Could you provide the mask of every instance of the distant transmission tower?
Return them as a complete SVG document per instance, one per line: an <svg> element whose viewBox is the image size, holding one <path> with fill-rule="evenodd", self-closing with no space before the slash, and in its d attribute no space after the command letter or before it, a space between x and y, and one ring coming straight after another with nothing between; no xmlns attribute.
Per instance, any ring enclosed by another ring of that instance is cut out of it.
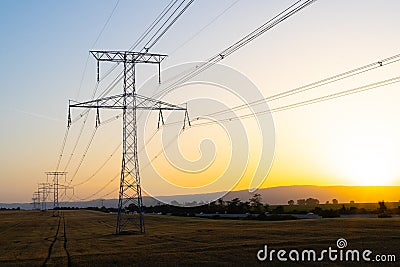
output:
<svg viewBox="0 0 400 267"><path fill-rule="evenodd" d="M37 199L35 198L35 194L33 194L32 201L31 205L32 203L33 205L33 210L37 209L37 205L36 202L37 204Z"/></svg>
<svg viewBox="0 0 400 267"><path fill-rule="evenodd" d="M52 178L52 186L51 190L53 191L53 216L58 216L59 214L59 207L60 209L59 202L59 189L65 189L63 190L72 189L72 187L66 186L64 184L60 184L59 181L59 177L64 177L64 181L66 181L66 176L67 172L63 172L55 171L53 172L48 172L44 173L47 175L47 180L49 180L49 178Z"/></svg>
<svg viewBox="0 0 400 267"><path fill-rule="evenodd" d="M32 202L33 200L33 209L35 210L39 210L40 208L41 199L40 197L40 193L41 192L37 191L33 193Z"/></svg>
<svg viewBox="0 0 400 267"><path fill-rule="evenodd" d="M80 103L69 104L68 127L71 122L70 108L76 107L81 108L93 108L97 109L96 125L100 124L99 114L98 110L101 108L112 109L123 109L123 133L122 164L119 190L118 213L116 229L116 234L129 233L134 231L145 232L145 228L143 214L143 206L139 170L137 140L137 110L154 110L160 112L159 119L163 124L162 114L162 110L178 110L185 111L184 123L187 120L190 126L187 108L182 107L143 96L137 95L135 89L135 68L138 63L158 64L159 83L160 81L160 63L167 55L156 54L144 52L120 51L89 51L97 59L97 80L99 83L99 61L107 61L124 64L124 74L123 93L121 94Z"/></svg>
<svg viewBox="0 0 400 267"><path fill-rule="evenodd" d="M39 183L38 186L38 191L41 195L41 208L39 208L43 211L45 211L47 207L46 208L46 203L50 193L51 189L51 187L49 183Z"/></svg>

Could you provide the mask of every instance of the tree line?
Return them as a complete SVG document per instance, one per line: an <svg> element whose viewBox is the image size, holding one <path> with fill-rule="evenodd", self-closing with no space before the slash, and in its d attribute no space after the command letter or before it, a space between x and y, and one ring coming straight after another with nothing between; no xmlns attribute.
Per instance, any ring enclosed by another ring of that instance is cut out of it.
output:
<svg viewBox="0 0 400 267"><path fill-rule="evenodd" d="M221 198L207 204L198 205L196 202L181 204L175 201L171 201L171 204L161 204L150 206L144 206L142 210L146 213L154 213L181 216L196 216L196 214L215 214L217 218L219 214L248 214L250 218L253 215L264 217L274 215L306 214L310 212L325 218L340 217L340 215L369 214L376 214L380 217L390 217L395 214L400 214L400 207L389 209L386 206L384 201L379 202L379 207L374 210L367 210L364 208L358 208L353 206L347 207L343 204L338 208L335 209L330 206L319 205L319 200L314 198L302 199L297 200L297 205L295 205L293 200L289 200L287 206L279 205L272 206L268 204L263 204L261 195L257 193L252 195L246 202L238 198L231 199L226 201ZM96 210L104 212L117 212L117 208L108 208L104 207L91 207L86 209ZM132 204L124 209L127 212L133 212L138 209ZM337 200L333 199L331 204L338 204ZM72 208L60 208L63 209L74 209Z"/></svg>

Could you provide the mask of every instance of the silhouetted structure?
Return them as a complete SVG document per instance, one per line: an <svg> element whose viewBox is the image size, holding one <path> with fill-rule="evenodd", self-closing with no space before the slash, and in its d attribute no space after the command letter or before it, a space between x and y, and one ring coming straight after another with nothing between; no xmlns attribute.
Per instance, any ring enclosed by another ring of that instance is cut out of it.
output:
<svg viewBox="0 0 400 267"><path fill-rule="evenodd" d="M117 234L138 230L141 234L145 232L143 213L143 206L139 170L137 142L137 110L154 110L159 111L159 125L164 123L162 114L162 110L178 110L185 111L184 123L188 120L189 126L190 123L186 107L182 107L157 100L136 94L135 81L135 70L136 64L142 63L157 64L159 69L159 83L160 81L160 63L167 55L156 54L144 52L120 51L91 51L90 53L97 59L97 80L99 83L99 61L107 61L117 63L122 63L124 67L124 72L123 93L118 95L101 98L95 100L79 103L70 104L69 108L73 107L84 108L97 108L96 126L100 125L99 108L112 109L122 109L123 113L123 141L121 174L119 192L118 213L116 229ZM71 122L70 112L68 118L68 128Z"/></svg>

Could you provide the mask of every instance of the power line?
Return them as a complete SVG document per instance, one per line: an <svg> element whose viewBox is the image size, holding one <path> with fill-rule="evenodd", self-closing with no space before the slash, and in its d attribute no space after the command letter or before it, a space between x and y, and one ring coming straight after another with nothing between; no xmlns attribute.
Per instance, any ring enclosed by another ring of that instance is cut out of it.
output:
<svg viewBox="0 0 400 267"><path fill-rule="evenodd" d="M83 181L79 183L71 185L74 187L76 187L84 184L88 182L98 174L105 166L111 159L120 148L121 148L122 143L121 141L118 145L109 156L100 166L100 167L96 169L93 174ZM158 128L150 137L145 143L142 148L138 151L138 154L142 152L150 141L154 138L158 131ZM104 123L110 122L120 117L118 116L117 116L105 121Z"/></svg>
<svg viewBox="0 0 400 267"><path fill-rule="evenodd" d="M119 115L111 117L110 119L104 121L100 124L95 127L89 140L89 142L86 147L79 162L78 166L75 171L73 175L68 184L69 185L71 184L73 180L76 176L84 160L91 145L94 139L96 133L99 127L107 124L118 119L121 115L119 113Z"/></svg>
<svg viewBox="0 0 400 267"><path fill-rule="evenodd" d="M109 23L120 1L121 0L117 0L114 6L105 23L99 33L97 37L92 46L93 47L95 46ZM56 172L57 171L61 162L63 155L69 130L69 127L67 127L65 135L63 141L62 146L56 168ZM82 86L85 74L86 74L87 67L89 58L89 54L88 54L83 71L78 89L77 95L76 99L78 99ZM93 95L94 94L95 94L97 90L97 84L96 84ZM78 143L81 134L80 133L78 139L76 143ZM87 117L86 116L84 123L85 125L86 121ZM70 158L67 164L67 167L69 163L71 158ZM84 126L83 124L82 131ZM76 147L75 145L74 152Z"/></svg>
<svg viewBox="0 0 400 267"><path fill-rule="evenodd" d="M114 150L110 155L96 171L90 176L85 180L79 183L72 185L74 188L78 186L82 185L86 183L96 176L104 167L111 159L121 146L122 145L122 141ZM158 128L157 130L153 132L153 133L150 137L145 143L142 148L137 152L140 153L145 149L145 148L150 141L154 138L158 131ZM88 197L84 198L78 198L81 200L86 200L94 195L98 193L103 190L99 190L94 194ZM101 188L105 189L106 185ZM111 192L113 192L117 191L117 189L116 189ZM110 192L109 194L105 194L107 195L111 194ZM166 146L167 147L170 145Z"/></svg>
<svg viewBox="0 0 400 267"><path fill-rule="evenodd" d="M119 190L117 189L113 189L112 191L99 197L99 198L103 198L108 196L112 194L113 193L117 192Z"/></svg>
<svg viewBox="0 0 400 267"><path fill-rule="evenodd" d="M149 167L153 161L157 159L166 149L174 143L175 139L172 139L171 141L166 144L168 145L163 146L161 150L155 155L157 156L154 156L152 160L151 160L145 165L140 169L142 171ZM178 135L178 137L180 136L183 131L183 130L182 128Z"/></svg>
<svg viewBox="0 0 400 267"><path fill-rule="evenodd" d="M349 95L381 87L400 82L400 76L398 76L393 78L378 82L347 90L311 99L279 107L273 109L255 113L243 115L241 116L223 119L218 121L207 122L191 125L194 127L205 126L215 124L226 121L231 121L241 119L251 118L257 115L269 114L282 111L300 107L309 105ZM162 148L160 152L155 155L141 170L143 170L150 166L150 164L160 156L176 139L170 141L167 145ZM148 143L152 140L158 131L155 131L151 137L147 141L142 149L143 150ZM97 191L96 194L104 189L108 184L104 185L101 190ZM172 124L165 124L165 126L169 126ZM110 194L117 190L113 190ZM390 58L395 58L394 56ZM183 132L181 131L179 135Z"/></svg>
<svg viewBox="0 0 400 267"><path fill-rule="evenodd" d="M208 27L214 23L220 18L229 10L241 0L236 0L227 7L220 13L216 16L208 23L190 37L180 45L168 54L169 56L173 55L173 54L192 40L202 32Z"/></svg>
<svg viewBox="0 0 400 267"><path fill-rule="evenodd" d="M255 117L257 115L262 115L269 114L291 109L305 106L334 99L354 94L363 92L369 90L382 87L400 82L400 76L374 83L351 89L315 98L308 100L295 103L279 107L273 109L245 115L234 117L224 119L216 121L206 122L195 124L193 120L191 127L196 127L207 126L224 122L230 122L235 120L251 118ZM141 170L142 171L151 165L151 163L159 157L175 140L174 138L155 155ZM176 123L171 123L170 124L166 124L163 126L169 126ZM198 120L203 118L197 118ZM180 135L182 131L178 134Z"/></svg>
<svg viewBox="0 0 400 267"><path fill-rule="evenodd" d="M95 46L100 38L104 31L111 19L114 13L117 8L118 4L119 4L120 0L117 0L114 6L114 7L108 17L105 23L99 33L95 41L92 45L92 49Z"/></svg>
<svg viewBox="0 0 400 267"><path fill-rule="evenodd" d="M191 0L167 26L161 33L159 36L155 35L159 32L159 30L153 36L147 44L156 36L158 37L151 43L149 47L145 47L141 50L147 50L152 47L155 43L159 41L160 39L166 32L177 20L183 13L193 2L195 0ZM149 27L149 31L145 32L143 37L147 36L154 27L162 19L175 4L177 0L175 1L171 1L155 21L155 25L154 23L153 26ZM88 144L75 172L70 182L71 183L78 171L81 165L92 142L97 128L96 128L91 137L89 144ZM72 122L74 122L86 115L81 131L82 132L87 119L88 111L83 111L77 119ZM121 79L118 80L114 79L114 82L110 85L112 86L107 88L106 92L104 92L100 95L106 95ZM186 0L183 0L177 9L168 17L166 21L160 29L173 17L173 15ZM67 165L68 166L74 152L79 141L81 134L80 132L77 141ZM92 97L92 99L95 95L98 87L98 83L97 83ZM144 39L138 38L139 42L137 44ZM118 2L117 3L112 13L114 12ZM149 142L152 139L150 138Z"/></svg>
<svg viewBox="0 0 400 267"><path fill-rule="evenodd" d="M315 82L305 85L286 91L261 99L233 107L232 108L219 111L205 115L206 116L220 115L234 110L238 110L252 106L264 103L265 101L269 102L283 98L316 88L332 83L348 78L379 68L386 66L390 64L395 63L400 61L400 54L398 54L378 61L338 74Z"/></svg>
<svg viewBox="0 0 400 267"><path fill-rule="evenodd" d="M64 168L64 172L66 171L69 166L70 163L78 145L80 139L84 129L89 113L88 111L84 116L85 116L83 123L81 127L77 138L73 148L66 164Z"/></svg>
<svg viewBox="0 0 400 267"><path fill-rule="evenodd" d="M114 6L105 23L99 33L97 37L91 47L94 48L104 31L111 19L120 1L121 0L117 0ZM90 55L88 54L86 59L83 72L81 78L80 82L76 99L78 99L82 86L84 78L86 74L87 67Z"/></svg>
<svg viewBox="0 0 400 267"><path fill-rule="evenodd" d="M79 133L76 141L72 151L65 167L64 170L65 172L68 167L74 154L76 149L79 142L85 126L86 124L89 113L89 109L88 108L87 112L82 113L78 118L74 120L70 120L70 110L68 112L68 118L70 121L69 120L68 125L67 127L69 131L70 125L70 124L74 123L83 117L85 117ZM97 90L98 86L98 84L96 84L92 97L93 98ZM60 159L61 161L61 158Z"/></svg>
<svg viewBox="0 0 400 267"><path fill-rule="evenodd" d="M85 158L90 147L92 142L93 142L94 138L95 135L98 128L99 127L95 127L93 131L89 140L89 142L86 147L82 156L74 173L68 184L69 185L71 184L73 180L76 176Z"/></svg>
<svg viewBox="0 0 400 267"><path fill-rule="evenodd" d="M150 33L165 16L178 1L179 0L172 0L162 11L157 17L147 28L141 35L133 44L129 49L129 51L133 51ZM103 74L101 79L99 80L101 81L104 79L114 71L119 65L120 64L115 64L104 74ZM115 83L115 81L119 78L117 78L111 83Z"/></svg>
<svg viewBox="0 0 400 267"><path fill-rule="evenodd" d="M146 52L154 46L170 28L189 7L194 1L195 0L190 0L186 5L177 15L157 37L156 36L160 30L164 27L165 23L161 26L159 30L154 34L146 44L143 48L147 51ZM177 9L173 12L167 20L168 21L175 13L180 7L182 5L179 5ZM153 41L152 40L155 38L155 40ZM184 0L183 2L180 4L183 4ZM152 42L150 45L151 40Z"/></svg>
<svg viewBox="0 0 400 267"><path fill-rule="evenodd" d="M112 179L103 186L97 191L94 193L84 198L81 198L77 197L74 193L74 195L77 199L82 200L82 201L87 200L91 198L99 193L105 189L114 181L120 176L120 173L117 173Z"/></svg>
<svg viewBox="0 0 400 267"><path fill-rule="evenodd" d="M148 27L145 31L137 40L129 49L129 51L133 51L150 33L157 25L166 15L171 9L178 1L179 0L172 0L162 11L157 17Z"/></svg>
<svg viewBox="0 0 400 267"><path fill-rule="evenodd" d="M67 127L64 135L63 141L61 147L59 156L56 166L55 170L58 171L61 161L63 154L63 153L66 143L69 131L69 127Z"/></svg>
<svg viewBox="0 0 400 267"><path fill-rule="evenodd" d="M142 36L138 38L136 42L131 46L130 51L132 51L151 31L165 16L174 5L176 4L177 0L173 0L168 4L148 28L142 35ZM122 71L100 95L99 97L102 97L108 94L122 79ZM93 100L97 91L99 83L96 83L96 84L92 97ZM111 69L106 75L107 76L120 64L115 64ZM77 120L79 120L82 116L88 112L88 110L84 110L80 115ZM106 77L104 75L103 77L100 81ZM119 1L119 0L118 1L114 9L115 9ZM146 48L142 48L143 51ZM187 0L183 0L182 3L185 1Z"/></svg>
<svg viewBox="0 0 400 267"><path fill-rule="evenodd" d="M400 82L400 76L397 76L397 77L374 83L351 89L320 97L309 100L304 101L289 105L274 109L273 110L272 112L277 112L290 109L308 105L321 102L338 98L358 93L386 86Z"/></svg>
<svg viewBox="0 0 400 267"><path fill-rule="evenodd" d="M139 150L138 149L138 154L140 154L146 147L155 136L158 132L159 129L157 129L144 144L142 148ZM162 127L165 125L160 126Z"/></svg>
<svg viewBox="0 0 400 267"><path fill-rule="evenodd" d="M303 0L299 0L274 17L252 32L244 37L234 44L227 48L217 55L209 59L208 62L199 67L198 69L186 76L185 76L172 85L163 90L169 90L171 86L175 86L179 83L182 83L195 76L199 73L205 70L213 65L217 63L225 57L228 56L248 43L275 26L301 10L317 0L309 0L299 5L298 4ZM147 52L162 36L169 27L166 28L155 41L148 47L146 47L165 24L165 22L151 39L147 43L144 48ZM112 84L100 95L103 96L109 93L122 77L120 78L116 78ZM170 25L172 25L176 20L186 9L182 10L176 18L172 21ZM192 0L187 5L187 7L194 1ZM173 13L167 20L172 17ZM176 10L181 6L178 6Z"/></svg>
<svg viewBox="0 0 400 267"><path fill-rule="evenodd" d="M257 32L258 29L250 34L243 38L233 45L224 50L224 54L219 53L217 57L218 58L214 57L209 60L212 64L210 66L215 64L219 61L223 59L224 57L229 55L235 51L263 33L263 31ZM185 9L183 9L173 21L164 30L153 42L149 47L145 47L151 42L151 40L155 37L165 24L165 22L147 43L144 48L146 50L150 49L165 33L169 28L179 17L194 0L191 0L187 5ZM293 13L288 15L286 18L284 17L280 20L282 21L303 8L315 1L305 1L307 2L296 9L294 9ZM297 4L302 1L297 1L297 2L276 16L271 20L267 22L267 23L272 21ZM112 83L110 87L106 90L106 94L117 84L118 80L116 82ZM78 170L80 166L83 160L81 160L78 166ZM166 20L168 21L172 17L174 13ZM279 19L276 24L271 26L271 28L280 22ZM87 147L87 150L90 145L91 141ZM73 177L75 177L77 171L76 171ZM209 67L205 66L204 70ZM155 134L149 139L151 140ZM181 6L178 6L176 10ZM217 60L213 62L216 58ZM92 139L94 136L92 134ZM83 154L86 155L86 153ZM101 94L102 95L105 93Z"/></svg>
<svg viewBox="0 0 400 267"><path fill-rule="evenodd" d="M250 42L265 32L281 22L288 18L302 9L316 1L317 0L309 0L304 3L297 6L302 0L299 0L255 30L246 36L217 55L209 59L208 62L210 64L204 64L198 69L188 75L185 76L169 87L163 90L169 90L173 86L177 86L177 83L184 82L188 79L190 79L199 73L210 67L237 50L246 44ZM155 39L149 47L144 47L143 49L147 50L153 46L165 33L176 21L183 13L193 2L195 0L190 0L186 5L181 11L170 23L159 36L155 38L156 34L166 25L166 21L147 43L148 45L154 37ZM122 74L121 77L114 79L114 82L99 96L103 96L109 93L122 78ZM184 1L182 1L178 8L168 17L167 21L172 18L173 14L177 11ZM167 6L168 11L176 2L170 2ZM161 18L167 13L164 8L162 13ZM118 4L118 1L111 14L112 15L115 9ZM97 90L96 86L95 93ZM87 121L85 119L84 123Z"/></svg>
<svg viewBox="0 0 400 267"><path fill-rule="evenodd" d="M209 125L215 124L226 121L232 121L241 119L252 118L258 115L269 114L282 111L287 110L294 108L305 106L329 100L334 99L361 92L381 87L400 82L400 76L374 83L335 93L299 102L292 104L282 106L269 110L233 117L223 119L216 121L207 122L195 124L196 119L192 121L192 127L204 126ZM168 126L176 123L165 124L165 126ZM203 118L197 118L198 120Z"/></svg>
<svg viewBox="0 0 400 267"><path fill-rule="evenodd" d="M274 27L279 24L306 7L317 1L318 0L308 0L303 3L299 3L303 0L299 0L281 12L253 31L219 53L202 63L197 66L187 74L183 76L173 83L154 95L153 97L159 96L175 88L188 81L202 72L211 67L244 46Z"/></svg>
<svg viewBox="0 0 400 267"><path fill-rule="evenodd" d="M193 2L195 0L190 0L184 7L173 19L172 18L174 14L175 14L186 0L183 0L173 12L169 16L159 28L156 32L147 42L140 51L148 52L161 38L187 9ZM123 77L121 71L100 95L99 97L104 97L121 81ZM145 31L146 34L141 38L139 38L140 42L146 37L147 37L154 28L154 26L158 24L162 19L169 11L173 7L177 1L175 1L171 6L167 5L168 9L165 13L163 10L161 18L156 20L156 24L151 27L150 31ZM138 45L138 41L137 44L135 44L128 50L131 51ZM167 25L162 32L157 36L157 35L162 29L165 25ZM119 64L115 65L110 73L116 68ZM172 21L167 24L171 19ZM152 42L153 38L155 40Z"/></svg>
<svg viewBox="0 0 400 267"><path fill-rule="evenodd" d="M184 83L210 67L214 65L223 59L236 51L253 40L272 28L317 0L308 0L303 3L299 5L302 0L298 0L293 4L268 21L258 28L235 43L209 59L204 63L203 63L198 66L193 70L189 70L189 73L180 78L176 81L164 89L157 93L151 97L156 97L161 95L165 92L173 89ZM111 83L100 96L101 97L107 95L122 79L122 74L120 73ZM191 5L192 1L187 4Z"/></svg>
<svg viewBox="0 0 400 267"><path fill-rule="evenodd" d="M72 185L73 187L77 187L82 185L88 182L98 174L105 166L111 159L120 148L121 148L122 143L121 141L118 145L109 156L101 165L93 174L83 181L76 184Z"/></svg>
<svg viewBox="0 0 400 267"><path fill-rule="evenodd" d="M271 102L280 99L323 86L329 84L348 78L368 72L400 61L400 54L397 54L378 61L375 61L366 65L331 76L315 82L282 92L254 101L218 111L202 115L202 117L219 116L230 112L248 108L267 102ZM167 126L176 124L181 123L177 121L166 124ZM195 121L201 118L194 118Z"/></svg>

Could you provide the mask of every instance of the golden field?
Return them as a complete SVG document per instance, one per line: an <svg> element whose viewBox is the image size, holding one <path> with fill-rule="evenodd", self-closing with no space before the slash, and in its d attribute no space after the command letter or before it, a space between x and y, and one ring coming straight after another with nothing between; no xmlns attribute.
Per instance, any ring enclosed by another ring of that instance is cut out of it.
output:
<svg viewBox="0 0 400 267"><path fill-rule="evenodd" d="M52 217L52 211L0 211L0 266L186 266L190 265L203 266L280 266L284 265L276 259L272 262L259 262L255 255L266 243L270 249L311 249L320 250L336 246L336 240L341 237L347 240L349 249L368 249L378 254L394 254L399 261L400 229L400 218L337 219L313 219L289 221L274 221L220 220L159 215L145 215L146 235L114 235L116 215L86 210L75 210L71 211L62 211L63 216ZM285 266L320 266L321 263L307 262L286 262ZM326 261L323 265L336 266L357 266L364 263L331 262ZM389 263L369 263L368 266L388 266Z"/></svg>

